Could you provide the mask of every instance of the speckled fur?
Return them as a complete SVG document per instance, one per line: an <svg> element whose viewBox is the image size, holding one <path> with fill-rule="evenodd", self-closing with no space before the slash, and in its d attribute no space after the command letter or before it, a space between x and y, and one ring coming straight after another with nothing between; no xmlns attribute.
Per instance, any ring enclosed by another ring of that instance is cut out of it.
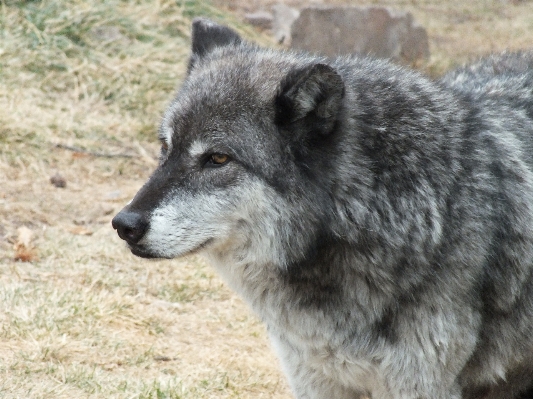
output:
<svg viewBox="0 0 533 399"><path fill-rule="evenodd" d="M506 54L489 58L435 81L382 60L352 57L329 58L263 49L247 43L229 29L201 19L193 23L193 52L187 77L163 119L160 135L165 148L159 168L124 211L144 215L150 223L144 238L130 246L140 256L173 258L196 250L207 256L233 289L241 295L264 322L297 399L356 399L363 393L375 399L517 399L533 386L533 88L532 56L525 54ZM209 168L205 160L213 153L229 155L231 160L223 166Z"/></svg>

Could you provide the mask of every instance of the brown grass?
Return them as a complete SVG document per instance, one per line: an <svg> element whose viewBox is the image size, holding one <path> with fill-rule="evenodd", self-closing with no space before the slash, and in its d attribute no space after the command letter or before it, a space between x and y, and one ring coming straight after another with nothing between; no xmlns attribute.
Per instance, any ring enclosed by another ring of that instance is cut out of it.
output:
<svg viewBox="0 0 533 399"><path fill-rule="evenodd" d="M203 13L237 27L246 37L268 44L270 39L238 22L245 1L225 2L225 12L200 2L173 0L106 1L84 0L5 1L0 2L0 265L0 398L290 398L285 380L268 345L263 327L200 259L149 262L132 257L110 227L110 219L139 188L154 166L157 150L155 131L162 111L184 73L188 52L190 18ZM493 50L524 47L533 42L533 3L482 2L390 1L386 3L409 9L429 30L433 56L423 68L436 74L456 63ZM58 173L65 179L66 187L56 187L49 179ZM21 227L32 232L21 236Z"/></svg>

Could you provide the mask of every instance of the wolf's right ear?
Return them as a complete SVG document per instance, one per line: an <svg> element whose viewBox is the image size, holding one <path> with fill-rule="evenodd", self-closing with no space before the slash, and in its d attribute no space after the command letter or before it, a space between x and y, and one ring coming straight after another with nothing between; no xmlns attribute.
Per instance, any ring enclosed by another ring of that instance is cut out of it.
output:
<svg viewBox="0 0 533 399"><path fill-rule="evenodd" d="M195 18L192 23L192 54L189 62L188 71L190 71L194 65L196 61L200 59L210 52L215 48L238 44L242 42L241 37L233 30L225 26L217 24L205 18Z"/></svg>
<svg viewBox="0 0 533 399"><path fill-rule="evenodd" d="M326 136L334 129L341 108L345 86L342 78L334 68L325 64L318 63L290 71L280 85L275 100L276 124L291 131L295 140L299 140L306 136Z"/></svg>

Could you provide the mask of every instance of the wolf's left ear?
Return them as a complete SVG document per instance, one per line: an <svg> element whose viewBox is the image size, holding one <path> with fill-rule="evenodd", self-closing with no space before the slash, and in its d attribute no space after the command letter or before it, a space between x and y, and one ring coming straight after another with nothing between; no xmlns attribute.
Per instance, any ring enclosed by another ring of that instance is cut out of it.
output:
<svg viewBox="0 0 533 399"><path fill-rule="evenodd" d="M340 110L344 93L344 82L335 69L328 65L319 63L292 70L280 84L275 100L276 122L279 126L297 130L293 132L298 135L317 133L321 135L327 135L333 130Z"/></svg>
<svg viewBox="0 0 533 399"><path fill-rule="evenodd" d="M238 44L242 42L241 37L233 30L225 26L217 24L205 18L195 18L192 23L192 53L189 65L189 71L197 60L201 58L210 52L215 48Z"/></svg>

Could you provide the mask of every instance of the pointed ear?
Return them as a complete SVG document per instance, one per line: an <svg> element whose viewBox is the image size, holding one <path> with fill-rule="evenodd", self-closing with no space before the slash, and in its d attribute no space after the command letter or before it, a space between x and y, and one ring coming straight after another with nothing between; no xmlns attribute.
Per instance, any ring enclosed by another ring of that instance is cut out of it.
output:
<svg viewBox="0 0 533 399"><path fill-rule="evenodd" d="M221 47L238 44L242 42L241 37L236 32L229 28L215 23L205 18L195 18L192 23L192 54L189 66L189 71L197 60L203 57L217 47Z"/></svg>
<svg viewBox="0 0 533 399"><path fill-rule="evenodd" d="M281 83L275 100L276 114L276 122L279 126L294 129L296 135L315 133L326 135L332 131L337 120L344 94L344 83L340 75L331 66L324 64L314 64L309 66L292 70Z"/></svg>

